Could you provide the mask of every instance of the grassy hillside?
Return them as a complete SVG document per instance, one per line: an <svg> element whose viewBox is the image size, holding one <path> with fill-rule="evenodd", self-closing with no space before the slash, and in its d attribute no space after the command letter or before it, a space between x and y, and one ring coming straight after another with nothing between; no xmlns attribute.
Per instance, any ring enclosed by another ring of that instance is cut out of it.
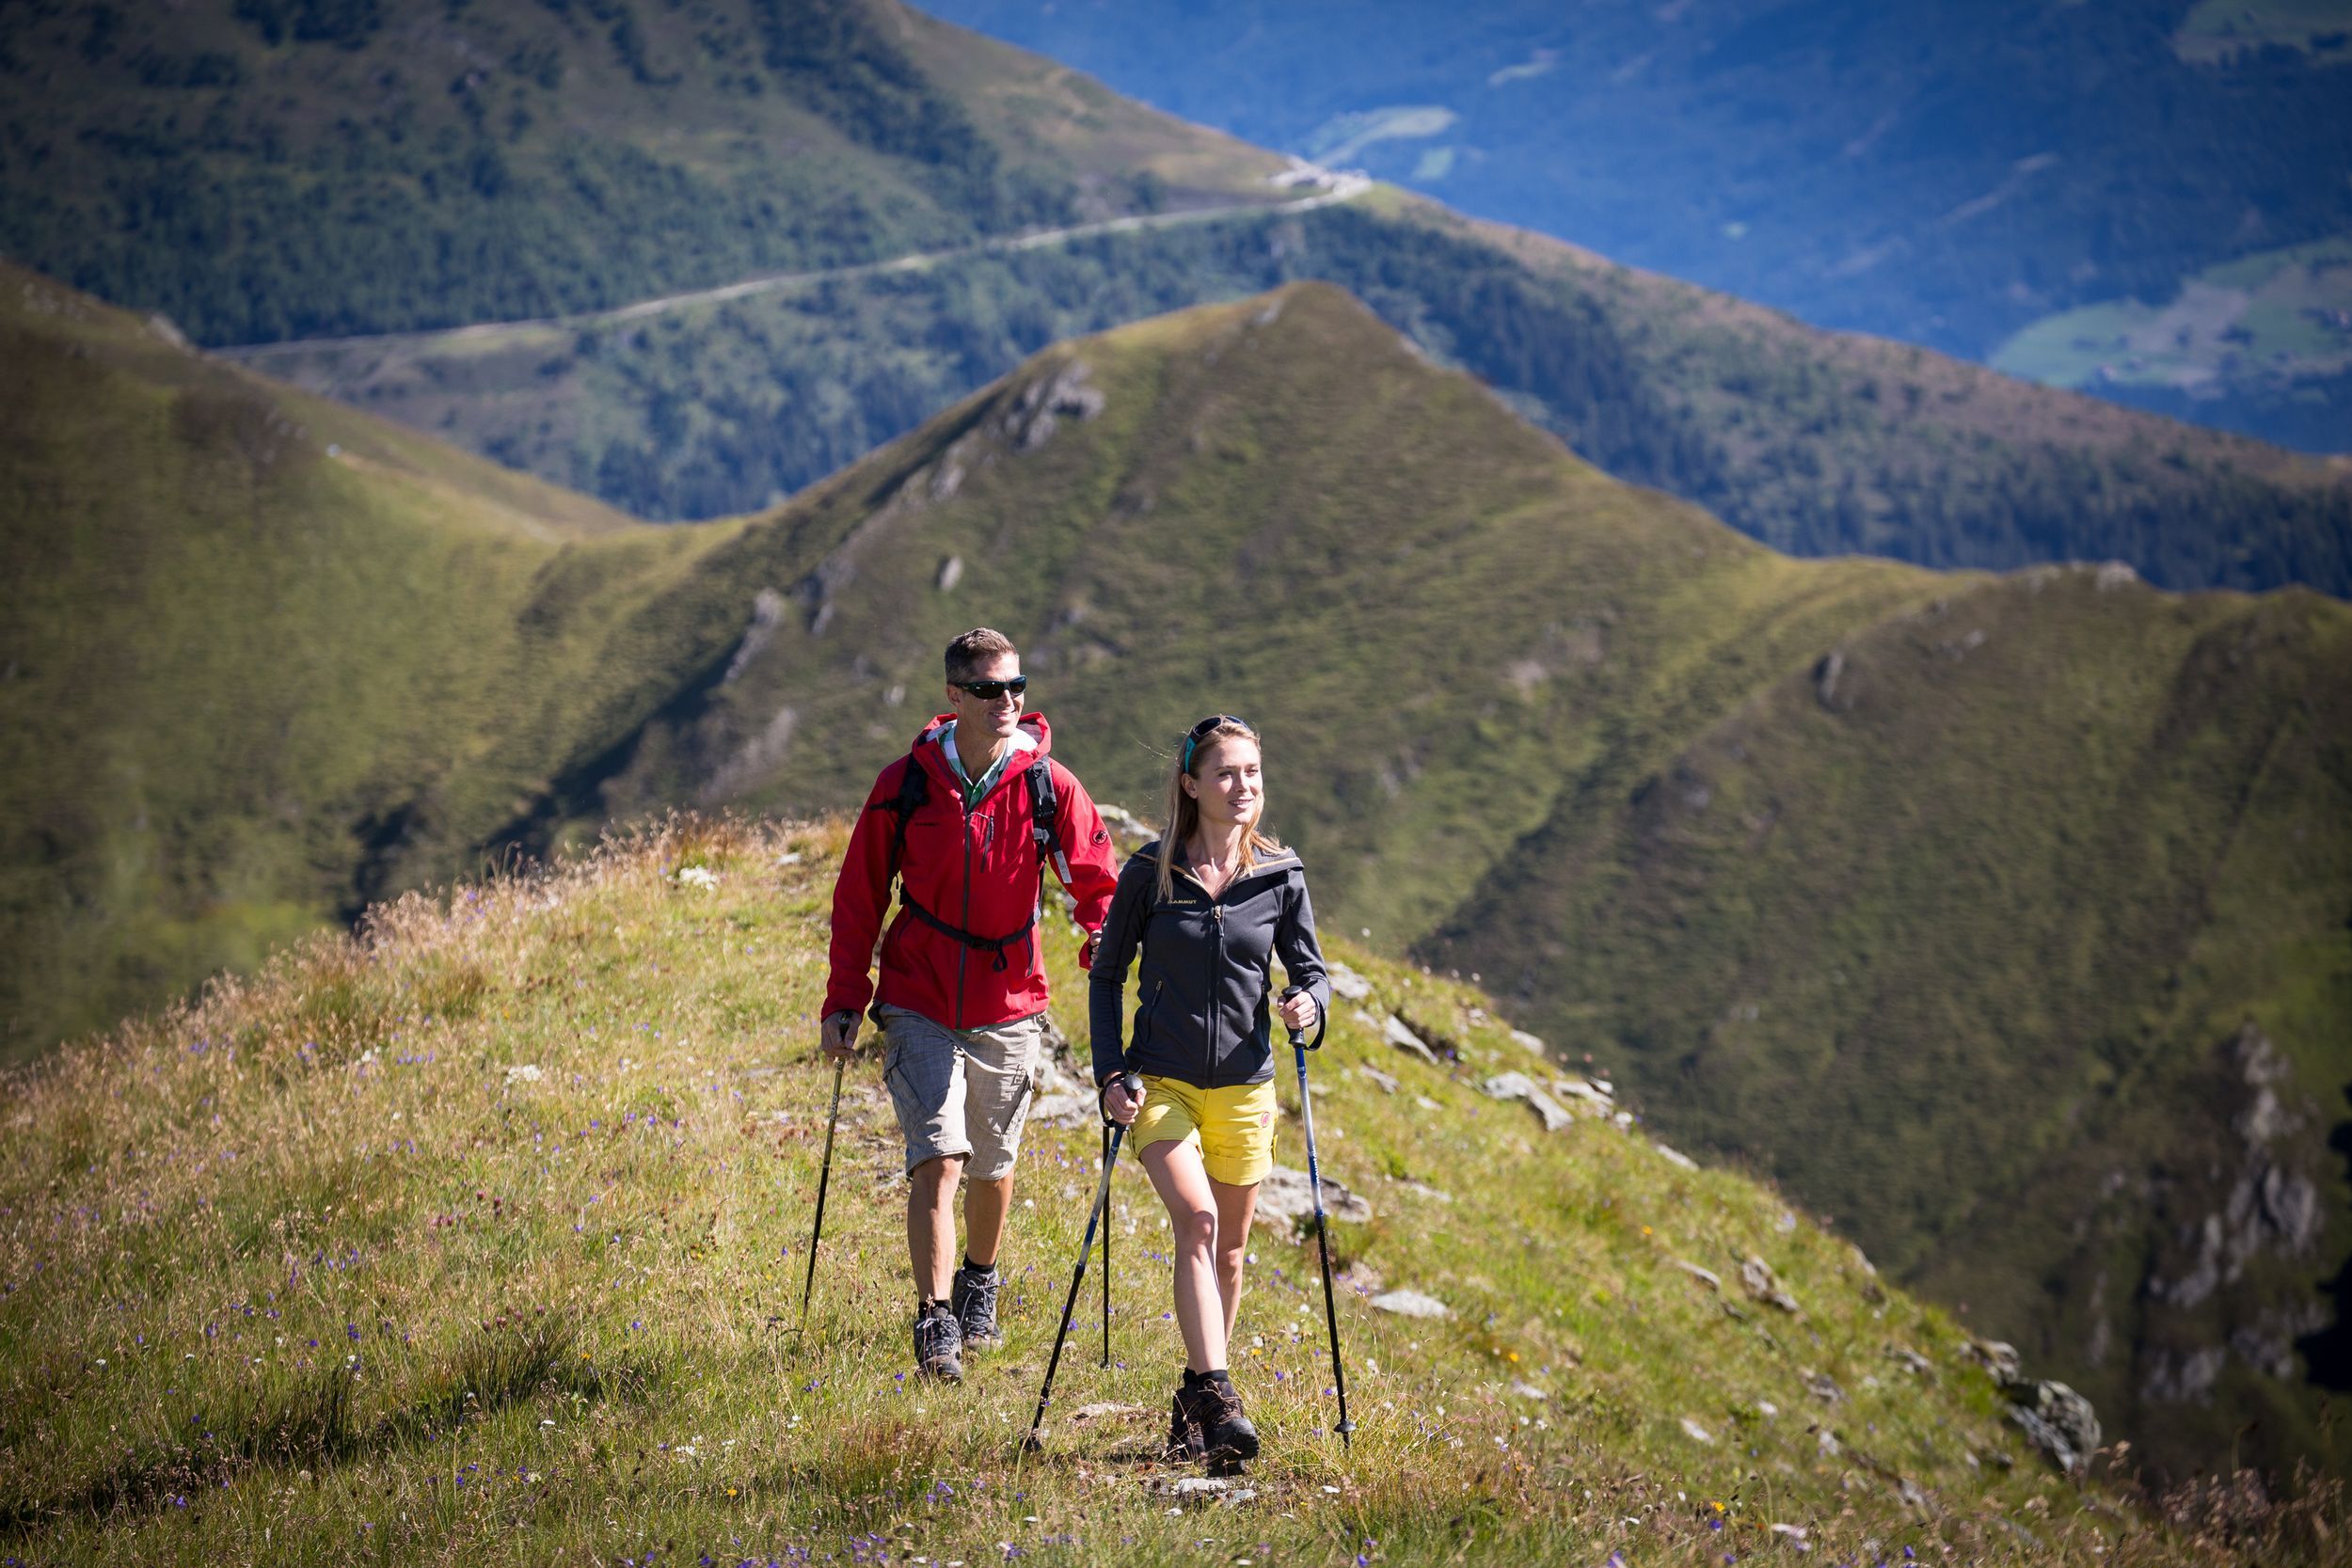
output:
<svg viewBox="0 0 2352 1568"><path fill-rule="evenodd" d="M1795 1191L2124 1414L2136 1449L2170 1466L2213 1461L2249 1416L2265 1460L2325 1453L2318 1391L2345 1375L2324 1287L2352 1249L2352 1206L2329 1151L2347 1022L2344 607L2308 593L2174 599L2111 569L1988 578L1858 558L1788 560L1675 500L1611 481L1330 287L1303 285L1064 345L774 512L729 525L512 547L518 592L480 571L474 617L355 628L347 657L317 620L287 639L305 657L182 683L182 622L125 596L103 643L141 658L104 702L56 677L37 690L59 764L23 766L24 791L92 792L119 754L188 795L182 816L72 820L13 851L29 955L104 952L147 904L129 895L70 925L55 843L100 867L135 829L202 866L222 821L275 855L278 895L314 917L363 892L449 877L480 851L557 847L619 819L683 803L803 812L853 801L932 709L939 647L979 620L1016 635L1068 759L1105 799L1150 800L1175 735L1210 706L1264 726L1283 832L1309 854L1330 926L1485 977L1556 1038L1638 1083L1659 1125L1785 1173ZM276 735L316 736L339 767L374 766L367 816L288 768L272 795L246 778ZM141 715L278 712L278 730L151 741ZM28 997L81 999L72 971L28 961L14 981ZM174 512L113 505L99 492L87 512L175 537ZM102 448L65 444L29 473L88 474ZM377 686L320 680L345 656Z"/></svg>
<svg viewBox="0 0 2352 1568"><path fill-rule="evenodd" d="M1043 1453L1019 1454L1098 1157L1092 1126L1039 1125L1023 1153L1005 1345L954 1390L907 1381L898 1142L868 1056L845 1095L813 1316L793 1334L829 1089L810 1045L838 827L680 827L615 847L572 869L377 910L362 941L316 941L189 1010L129 1027L8 1083L0 1193L0 1550L40 1561L1162 1561L1211 1548L1238 1561L1705 1561L1810 1550L1824 1560L2128 1564L2336 1561L2344 1519L2330 1484L2260 1502L2237 1485L2140 1506L2108 1481L2066 1482L2022 1441L1953 1319L1876 1281L1862 1255L1750 1180L1669 1160L1638 1131L1585 1117L1558 1132L1476 1087L1494 1071L1536 1065L1476 991L1337 946L1372 986L1367 1007L1406 1011L1459 1054L1442 1068L1406 1057L1348 1014L1314 1062L1325 1170L1371 1202L1370 1220L1336 1227L1355 1439L1334 1445L1313 1252L1278 1226L1260 1230L1234 1367L1269 1443L1245 1495L1183 1501L1148 1449L1180 1352L1165 1312L1164 1218L1131 1164L1114 1189L1115 1367L1101 1370L1089 1313L1064 1363ZM1445 1320L1391 1317L1367 1298L1404 1286L1438 1298ZM1770 1267L1798 1311L1756 1302L1738 1283L1747 1259ZM1049 958L1073 1023L1073 933L1058 921ZM1299 1164L1297 1123L1286 1114L1277 1148Z"/></svg>
<svg viewBox="0 0 2352 1568"><path fill-rule="evenodd" d="M1486 979L1556 1038L1638 1083L1659 1125L1772 1169L1883 1253L2123 1411L2139 1451L2182 1468L2224 1451L2234 1429L2271 1462L2320 1451L2318 1386L2341 1376L2329 1279L2352 1246L2352 1208L2331 1144L2352 1018L2351 871L2343 824L2352 820L2352 610L2313 594L2166 596L2116 567L1945 576L1867 560L1789 561L1664 498L1617 485L1520 423L1470 379L1437 371L1334 290L1304 286L1066 345L789 509L827 550L805 577L784 576L752 533L725 556L731 580L778 596L731 676L652 724L525 839L680 800L792 806L852 799L930 710L937 646L977 618L1015 633L1071 762L1113 799L1150 800L1173 735L1211 707L1264 724L1277 777L1299 781L1279 813L1342 927ZM2279 1103L2256 1136L2236 1131L2265 1090ZM2201 1265L2206 1215L2222 1227L2211 1271Z"/></svg>
<svg viewBox="0 0 2352 1568"><path fill-rule="evenodd" d="M1874 7L1847 0L1724 0L1702 8L1576 7L1502 0L1475 10L1407 0L1347 7L1244 0L1109 4L1097 0L931 0L937 14L1062 59L1142 100L1265 146L1359 166L1480 216L1569 238L1613 257L1765 303L1822 325L1885 335L1975 359L1991 359L2018 335L2078 337L2090 321L2161 311L2230 325L2230 312L2200 277L2275 250L2352 238L2352 106L2342 66L2352 57L2352 10L2340 0L2127 0L2090 7L2023 0ZM2322 311L2276 331L2259 305L2207 365L2206 397L2178 399L2169 412L2316 451L2352 450L2342 358L2351 334ZM2116 352L2108 392L2128 390L2170 350L2173 322L2140 366ZM2342 274L2321 293L2339 313L2347 302Z"/></svg>
<svg viewBox="0 0 2352 1568"><path fill-rule="evenodd" d="M1831 333L1525 232L1469 222L1426 200L1389 190L1343 207L993 256L675 309L627 322L590 320L345 343L285 344L247 357L256 366L652 516L705 516L766 504L848 463L1057 341L1205 300L1238 298L1295 278L1322 278L1350 289L1435 356L1481 375L1524 413L1614 476L1682 495L1779 549L1815 556L1865 550L1937 566L2009 567L2065 559L2122 559L2164 586L2265 588L2294 581L2352 594L2352 471L2022 382L1913 347Z"/></svg>
<svg viewBox="0 0 2352 1568"><path fill-rule="evenodd" d="M132 320L15 269L0 269L0 335L14 385L0 411L0 543L17 577L0 641L0 713L15 741L0 768L1 1054L16 1054L168 995L225 965L248 966L288 937L359 909L401 854L421 853L443 869L497 828L557 756L643 713L646 684L664 691L684 676L672 649L613 641L603 629L723 538L726 530L659 531L403 431L204 360Z"/></svg>
<svg viewBox="0 0 2352 1568"><path fill-rule="evenodd" d="M203 0L160 10L49 4L13 8L0 55L0 253L122 306L164 312L201 342L219 343L525 318L608 306L767 271L851 262L1173 203L1262 199L1278 158L1142 108L1059 68L879 0L737 0L691 7L623 0L525 6L437 0Z"/></svg>

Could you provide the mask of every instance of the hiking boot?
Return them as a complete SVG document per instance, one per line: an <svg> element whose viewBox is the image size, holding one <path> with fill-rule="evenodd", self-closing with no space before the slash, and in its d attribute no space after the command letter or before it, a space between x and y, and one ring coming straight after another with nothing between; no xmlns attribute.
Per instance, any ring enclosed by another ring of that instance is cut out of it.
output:
<svg viewBox="0 0 2352 1568"><path fill-rule="evenodd" d="M1168 1460L1184 1463L1200 1461L1204 1456L1205 1447L1200 1426L1189 1409L1186 1395L1189 1385L1189 1373L1186 1384L1179 1388L1171 1402L1171 1420L1166 1453Z"/></svg>
<svg viewBox="0 0 2352 1568"><path fill-rule="evenodd" d="M962 1346L976 1349L995 1347L1003 1341L996 1323L996 1308L1002 1282L1000 1272L993 1265L983 1270L959 1266L952 1278L951 1308L960 1327Z"/></svg>
<svg viewBox="0 0 2352 1568"><path fill-rule="evenodd" d="M963 1374L961 1362L961 1336L957 1320L946 1302L934 1302L918 1310L914 1325L914 1344L918 1374L947 1383L960 1383Z"/></svg>
<svg viewBox="0 0 2352 1568"><path fill-rule="evenodd" d="M1202 1375L1196 1380L1187 1372L1188 1387L1179 1393L1178 1403L1200 1433L1202 1455L1213 1470L1235 1471L1241 1462L1255 1457L1259 1450L1259 1436L1243 1411L1242 1403L1228 1376L1220 1374Z"/></svg>

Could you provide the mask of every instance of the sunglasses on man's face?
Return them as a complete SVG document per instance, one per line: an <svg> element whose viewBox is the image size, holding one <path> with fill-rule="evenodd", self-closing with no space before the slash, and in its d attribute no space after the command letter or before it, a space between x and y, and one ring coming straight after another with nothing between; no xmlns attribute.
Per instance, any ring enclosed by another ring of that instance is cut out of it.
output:
<svg viewBox="0 0 2352 1568"><path fill-rule="evenodd" d="M1005 680L986 680L953 683L961 689L984 702L993 702L1009 693L1018 698L1025 694L1028 683L1026 675L1023 675Z"/></svg>

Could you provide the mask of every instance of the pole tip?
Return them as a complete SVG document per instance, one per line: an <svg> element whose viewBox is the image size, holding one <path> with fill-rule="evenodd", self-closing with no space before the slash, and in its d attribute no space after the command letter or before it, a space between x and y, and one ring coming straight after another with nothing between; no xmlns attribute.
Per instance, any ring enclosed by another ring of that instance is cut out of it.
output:
<svg viewBox="0 0 2352 1568"><path fill-rule="evenodd" d="M1042 1445L1039 1433L1034 1430L1022 1441L1021 1449L1024 1453L1037 1453L1041 1451Z"/></svg>

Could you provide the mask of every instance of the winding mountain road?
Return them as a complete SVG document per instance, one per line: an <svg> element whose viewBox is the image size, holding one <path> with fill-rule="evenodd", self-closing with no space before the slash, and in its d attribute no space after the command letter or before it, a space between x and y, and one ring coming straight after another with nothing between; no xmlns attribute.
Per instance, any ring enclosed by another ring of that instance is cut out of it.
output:
<svg viewBox="0 0 2352 1568"><path fill-rule="evenodd" d="M1314 195L1273 203L1237 203L1160 214L1136 214L840 267L763 275L705 289L678 292L607 309L560 316L518 319L406 332L296 339L209 350L215 357L250 365L342 347L433 341L454 342L525 330L619 325L681 309L722 303L776 291L898 272L915 271L968 257L1032 250L1102 235L1135 233L1238 217L1295 214L1352 200L1371 189L1375 182L1361 173L1316 171Z"/></svg>

